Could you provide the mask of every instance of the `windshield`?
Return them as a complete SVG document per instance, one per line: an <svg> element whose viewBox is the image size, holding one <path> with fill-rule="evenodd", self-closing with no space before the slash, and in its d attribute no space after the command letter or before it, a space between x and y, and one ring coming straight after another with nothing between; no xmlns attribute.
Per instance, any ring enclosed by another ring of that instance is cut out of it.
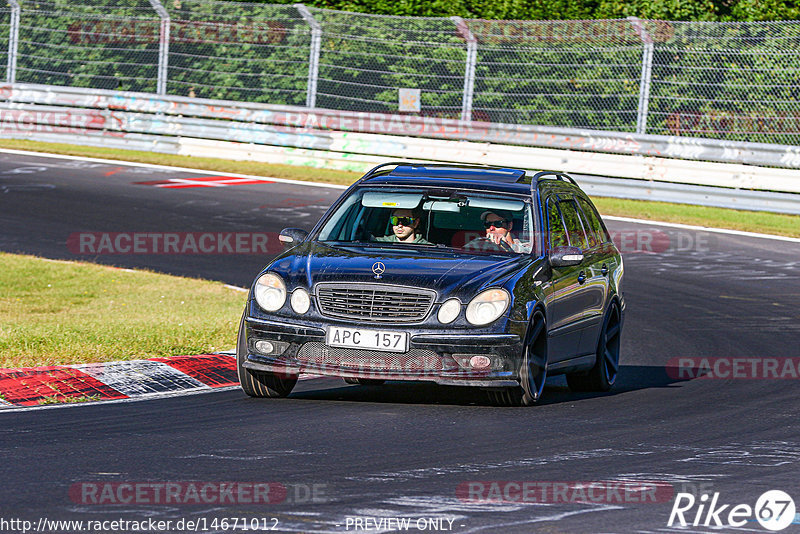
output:
<svg viewBox="0 0 800 534"><path fill-rule="evenodd" d="M459 193L443 191L377 188L362 188L354 191L325 222L316 239L325 242L363 243L370 242L391 245L450 248L461 251L483 253L526 254L532 251L534 230L530 204L516 197L477 193Z"/></svg>

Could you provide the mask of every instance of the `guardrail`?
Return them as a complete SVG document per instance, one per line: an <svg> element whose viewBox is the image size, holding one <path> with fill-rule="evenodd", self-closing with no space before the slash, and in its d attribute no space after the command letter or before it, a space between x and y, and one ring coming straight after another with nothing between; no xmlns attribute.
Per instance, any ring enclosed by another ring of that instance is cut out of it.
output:
<svg viewBox="0 0 800 534"><path fill-rule="evenodd" d="M81 88L24 84L0 85L0 98L5 100L3 109L17 109L11 103L41 104L112 111L157 114L178 117L192 117L285 127L298 132L329 131L354 132L468 141L617 154L649 156L800 169L800 146L741 142L672 136L646 135L618 132L467 121L410 115L356 112L216 100ZM114 127L116 119L107 124L98 122L101 115L93 115L89 126L102 129ZM205 136L204 131L188 132L184 135ZM251 142L265 142L255 137ZM258 128L248 127L255 132Z"/></svg>
<svg viewBox="0 0 800 534"><path fill-rule="evenodd" d="M647 198L653 201L658 182L794 193L800 193L800 147L589 131L463 121L395 114L361 113L131 93L22 84L0 85L0 136L100 145L183 154L278 162L324 163L328 166L358 170L366 163L393 158L517 166L532 169L552 168L580 174L650 181ZM736 194L740 208L775 210L775 205L765 206L762 198L749 207L743 197ZM642 198L641 187L626 189L631 198ZM781 201L780 206L793 204L791 195ZM618 183L614 196L620 196Z"/></svg>

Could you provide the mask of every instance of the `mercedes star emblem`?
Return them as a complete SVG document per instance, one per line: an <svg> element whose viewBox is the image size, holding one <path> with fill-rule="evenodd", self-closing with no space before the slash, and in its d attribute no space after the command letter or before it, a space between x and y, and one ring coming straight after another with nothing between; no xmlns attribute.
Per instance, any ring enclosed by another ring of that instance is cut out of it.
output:
<svg viewBox="0 0 800 534"><path fill-rule="evenodd" d="M377 262L372 265L372 271L375 275L375 279L380 279L382 274L386 271L386 267L384 263L380 262Z"/></svg>

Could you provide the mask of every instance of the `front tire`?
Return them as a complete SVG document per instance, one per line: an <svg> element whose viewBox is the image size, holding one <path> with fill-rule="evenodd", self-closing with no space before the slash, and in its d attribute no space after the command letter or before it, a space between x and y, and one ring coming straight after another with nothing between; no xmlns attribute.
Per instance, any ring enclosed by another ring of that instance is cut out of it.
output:
<svg viewBox="0 0 800 534"><path fill-rule="evenodd" d="M273 372L248 370L243 365L247 358L248 353L244 318L243 314L240 324L237 345L237 370L241 388L249 396L262 398L266 397L275 398L286 397L291 393L298 379L297 375L291 376L282 376Z"/></svg>
<svg viewBox="0 0 800 534"><path fill-rule="evenodd" d="M532 320L526 340L520 371L520 386L513 388L507 388L500 390L492 390L488 392L492 403L499 406L530 406L535 404L540 400L546 380L547 370L547 330L544 315L538 310Z"/></svg>
<svg viewBox="0 0 800 534"><path fill-rule="evenodd" d="M567 383L571 390L577 392L608 392L614 384L618 374L620 351L621 317L619 306L614 300L606 314L598 343L595 366L587 373L573 373L567 374Z"/></svg>

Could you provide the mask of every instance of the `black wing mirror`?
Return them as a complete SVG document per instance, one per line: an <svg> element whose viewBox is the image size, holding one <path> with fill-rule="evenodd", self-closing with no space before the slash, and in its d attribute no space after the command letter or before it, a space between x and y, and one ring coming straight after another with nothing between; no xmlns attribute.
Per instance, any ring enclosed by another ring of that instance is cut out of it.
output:
<svg viewBox="0 0 800 534"><path fill-rule="evenodd" d="M578 247L564 246L554 247L549 254L549 261L552 267L564 267L578 265L583 261L584 257L581 251Z"/></svg>
<svg viewBox="0 0 800 534"><path fill-rule="evenodd" d="M292 248L304 241L308 234L308 232L302 229L296 228L285 228L280 233L278 238L285 249Z"/></svg>

